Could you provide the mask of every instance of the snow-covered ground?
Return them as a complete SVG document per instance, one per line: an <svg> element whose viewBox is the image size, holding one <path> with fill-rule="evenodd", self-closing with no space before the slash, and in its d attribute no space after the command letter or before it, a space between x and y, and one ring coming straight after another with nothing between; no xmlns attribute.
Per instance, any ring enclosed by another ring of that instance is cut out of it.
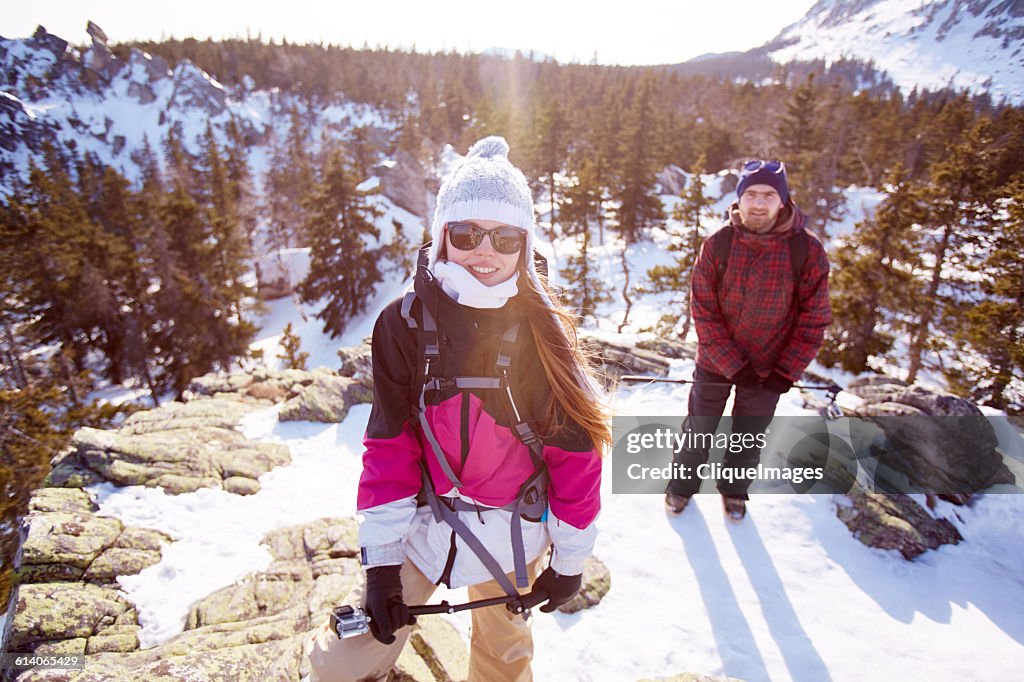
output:
<svg viewBox="0 0 1024 682"><path fill-rule="evenodd" d="M597 555L612 571L612 589L598 607L573 615L535 613L536 679L629 681L687 671L727 675L747 680L863 680L868 679L1017 680L1024 655L1024 498L1018 495L983 495L964 509L941 503L934 513L953 522L966 540L907 562L898 553L865 548L836 517L831 496L761 495L750 501L748 518L737 527L724 521L718 495L700 495L680 518L666 517L660 495L612 494L610 472L605 478ZM355 406L342 424L278 423L274 407L247 416L239 427L247 436L286 444L293 462L263 475L260 492L247 498L209 489L173 497L153 488L94 486L101 512L130 524L161 529L175 538L160 563L120 582L139 611L144 647L164 641L181 631L190 603L269 565L270 556L257 542L268 530L325 517L354 515L362 436L370 406ZM397 271L341 339L328 339L312 312L288 299L276 300L259 322L262 330L255 344L271 363L283 325L292 322L311 357L310 366L337 366L336 350L367 337L378 310L407 286L405 274ZM689 388L685 384L624 385L613 398L616 415L683 415ZM631 314L628 339L663 315L669 295L639 299ZM657 242L638 245L629 252L634 284L654 263L667 263L671 257ZM595 275L621 289L617 249L610 243L594 248ZM600 309L594 333L611 334L620 323L624 305L620 293ZM794 390L781 401L778 415L812 415ZM851 202L847 230L874 203L876 198L865 192L862 202ZM542 243L540 247L558 268L571 245ZM690 377L693 361L675 361L671 376ZM443 616L468 636L470 615ZM407 216L399 216L410 239L423 227ZM434 599L465 600L464 589L449 595L442 587ZM715 210L718 216L731 199L726 195ZM843 384L850 378L832 373Z"/></svg>

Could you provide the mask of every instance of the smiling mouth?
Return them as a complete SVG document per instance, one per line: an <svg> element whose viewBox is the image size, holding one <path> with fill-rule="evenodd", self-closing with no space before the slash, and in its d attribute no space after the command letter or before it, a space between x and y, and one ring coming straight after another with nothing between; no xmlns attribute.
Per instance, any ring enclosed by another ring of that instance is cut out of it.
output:
<svg viewBox="0 0 1024 682"><path fill-rule="evenodd" d="M497 272L498 268L489 266L483 266L471 265L470 268L473 272L484 275L488 275Z"/></svg>

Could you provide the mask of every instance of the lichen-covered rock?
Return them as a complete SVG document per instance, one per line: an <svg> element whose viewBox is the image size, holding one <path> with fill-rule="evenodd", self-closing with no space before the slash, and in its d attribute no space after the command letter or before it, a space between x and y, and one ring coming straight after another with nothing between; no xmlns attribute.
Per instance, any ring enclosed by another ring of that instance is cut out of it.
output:
<svg viewBox="0 0 1024 682"><path fill-rule="evenodd" d="M610 572L604 564L595 557L591 556L585 561L581 588L578 594L570 601L557 608L561 613L574 613L597 605L609 591L611 580Z"/></svg>
<svg viewBox="0 0 1024 682"><path fill-rule="evenodd" d="M100 517L89 514L69 514L61 512L33 514L27 521L29 525L28 533L22 548L22 562L29 565L65 565L84 570L106 549L113 546L123 529L123 524L117 519Z"/></svg>
<svg viewBox="0 0 1024 682"><path fill-rule="evenodd" d="M907 490L897 479L883 480L888 470L899 472L916 488L930 493L962 495L976 492L997 483L1014 483L1014 477L1004 463L992 425L975 405L954 395L931 390L916 385L908 387L895 380L875 377L870 381L854 381L848 390L865 401L853 411L855 415L878 426L885 434L885 445L872 451L879 459L879 474L884 489Z"/></svg>
<svg viewBox="0 0 1024 682"><path fill-rule="evenodd" d="M303 533L303 544L306 554L310 559L323 558L351 558L359 556L358 525L351 519L322 519L317 522L304 526Z"/></svg>
<svg viewBox="0 0 1024 682"><path fill-rule="evenodd" d="M279 569L275 563L268 571L247 577L240 582L222 589L192 605L185 626L188 631L210 625L246 621L287 611L298 603L305 603L314 583L308 565L294 565L286 564L284 570ZM298 570L288 570L293 566Z"/></svg>
<svg viewBox="0 0 1024 682"><path fill-rule="evenodd" d="M20 583L45 583L61 581L113 582L117 576L136 574L161 560L161 547L170 541L169 537L155 530L126 527L117 519L97 516L92 513L93 504L85 491L78 489L57 489L43 488L33 494L29 514L25 520L26 530L18 570L18 578ZM48 511L56 509L77 511Z"/></svg>
<svg viewBox="0 0 1024 682"><path fill-rule="evenodd" d="M32 671L19 676L19 682L179 682L186 680L208 682L283 682L300 680L302 672L302 636L298 635L282 639L168 656L158 649L128 654L103 653L87 657L85 671Z"/></svg>
<svg viewBox="0 0 1024 682"><path fill-rule="evenodd" d="M351 406L358 403L367 403L372 401L372 392L363 384L353 378L322 374L318 374L311 385L304 388L299 395L285 403L278 415L279 421L311 421L329 423L338 423L344 420Z"/></svg>
<svg viewBox="0 0 1024 682"><path fill-rule="evenodd" d="M93 561L83 575L84 580L92 582L112 582L119 576L134 575L159 562L162 556L160 552L156 551L128 548L113 547L106 550Z"/></svg>
<svg viewBox="0 0 1024 682"><path fill-rule="evenodd" d="M418 620L411 632L409 642L432 673L434 679L440 682L455 682L468 679L468 651L466 645L459 634L451 624L441 618L433 617L425 617Z"/></svg>
<svg viewBox="0 0 1024 682"><path fill-rule="evenodd" d="M338 371L338 375L352 378L368 388L372 389L372 354L370 340L368 339L358 346L339 349L337 354L341 362L341 366Z"/></svg>
<svg viewBox="0 0 1024 682"><path fill-rule="evenodd" d="M38 512L62 512L72 514L76 513L89 514L99 509L84 490L73 488L52 488L48 487L38 489L32 493L28 507L29 513Z"/></svg>
<svg viewBox="0 0 1024 682"><path fill-rule="evenodd" d="M362 567L354 560L346 560L349 571L334 573L324 574L316 578L308 599L308 607L310 622L314 624L323 620L331 611L336 606L340 605L351 590Z"/></svg>
<svg viewBox="0 0 1024 682"><path fill-rule="evenodd" d="M15 652L36 651L39 645L64 640L83 639L82 652L87 648L89 638L99 635L109 635L106 631L115 625L137 625L134 608L118 590L85 583L62 583L21 584L18 589L17 603L9 646L9 650ZM113 633L122 634L121 630Z"/></svg>
<svg viewBox="0 0 1024 682"><path fill-rule="evenodd" d="M957 544L963 539L956 527L946 519L936 519L909 496L901 494L853 493L835 497L837 515L860 542L870 547L898 550L908 561L930 549L935 549L944 544Z"/></svg>
<svg viewBox="0 0 1024 682"><path fill-rule="evenodd" d="M248 413L267 406L259 402L248 400L237 394L218 394L214 396L191 400L187 402L170 402L151 410L136 412L126 419L123 426L112 433L127 436L179 430L190 430L203 427L210 427L228 430L233 430L243 416Z"/></svg>
<svg viewBox="0 0 1024 682"><path fill-rule="evenodd" d="M219 393L239 393L254 383L254 375L248 372L237 372L232 374L222 373L211 373L194 379L189 383L187 391L195 395L212 396Z"/></svg>
<svg viewBox="0 0 1024 682"><path fill-rule="evenodd" d="M234 427L245 413L255 408L253 404L220 398L206 398L186 403L171 403L158 409L134 414L117 430L107 431L85 428L78 430L73 437L71 447L56 460L49 479L51 485L69 486L108 481L120 486L137 485L162 488L169 494L192 492L201 488L222 488L238 494L253 494L259 490L258 478L267 471L290 462L290 452L285 445L249 440Z"/></svg>

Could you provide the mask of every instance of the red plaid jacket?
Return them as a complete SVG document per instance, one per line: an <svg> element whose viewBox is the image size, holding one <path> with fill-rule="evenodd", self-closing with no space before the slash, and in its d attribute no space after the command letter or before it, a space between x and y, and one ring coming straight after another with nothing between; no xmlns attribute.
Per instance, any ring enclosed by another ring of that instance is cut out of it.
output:
<svg viewBox="0 0 1024 682"><path fill-rule="evenodd" d="M735 375L749 359L757 373L764 376L774 370L796 382L816 356L831 318L828 290L829 265L825 251L819 240L809 233L807 256L798 287L794 287L788 240L792 230L804 230L804 216L791 201L782 210L776 227L768 234L755 234L742 227L735 204L730 210L734 232L727 268L720 284L713 243L721 237L721 231L712 234L704 243L697 261L691 283L691 309L698 337L697 364L705 369L727 377Z"/></svg>

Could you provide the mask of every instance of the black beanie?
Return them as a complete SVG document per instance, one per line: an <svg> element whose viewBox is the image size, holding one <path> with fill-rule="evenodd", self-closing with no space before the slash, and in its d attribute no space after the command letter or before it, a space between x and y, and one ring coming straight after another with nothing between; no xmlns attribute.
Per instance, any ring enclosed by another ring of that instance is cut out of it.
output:
<svg viewBox="0 0 1024 682"><path fill-rule="evenodd" d="M741 177L737 187L737 198L740 198L747 188L754 185L767 185L776 190L785 205L789 199L789 192L786 171L784 163L774 160L754 160L746 163L741 170Z"/></svg>

